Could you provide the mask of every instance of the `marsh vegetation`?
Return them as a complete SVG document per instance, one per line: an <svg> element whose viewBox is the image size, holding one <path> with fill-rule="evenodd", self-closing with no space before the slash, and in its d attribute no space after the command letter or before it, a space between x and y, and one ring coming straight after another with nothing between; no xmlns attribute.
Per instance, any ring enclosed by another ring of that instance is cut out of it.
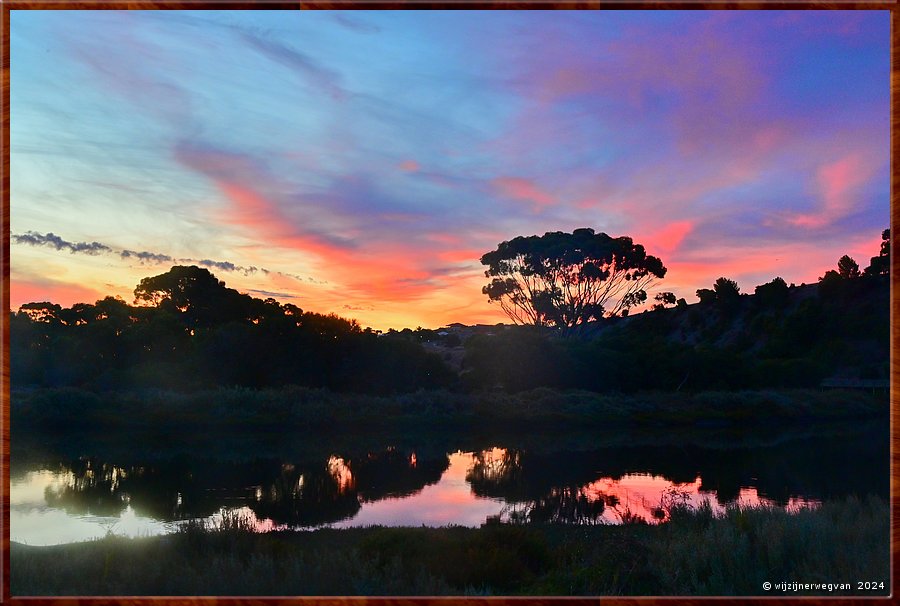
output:
<svg viewBox="0 0 900 606"><path fill-rule="evenodd" d="M691 509L673 503L669 522L661 525L629 524L621 526L489 525L479 528L375 528L255 534L235 518L214 529L192 525L171 536L137 539L110 537L95 541L44 548L12 544L11 590L13 595L767 595L786 595L763 589L763 582L828 582L837 579L867 579L889 583L889 506L882 498L849 498L790 513L775 507L730 507L719 516L706 507ZM855 586L844 592L810 591L805 595L860 595ZM865 592L865 595L887 595L888 589Z"/></svg>

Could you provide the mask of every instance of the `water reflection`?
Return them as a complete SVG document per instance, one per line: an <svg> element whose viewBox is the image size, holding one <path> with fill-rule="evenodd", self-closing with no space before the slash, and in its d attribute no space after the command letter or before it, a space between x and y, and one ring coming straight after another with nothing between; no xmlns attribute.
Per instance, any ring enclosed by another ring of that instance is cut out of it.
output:
<svg viewBox="0 0 900 606"><path fill-rule="evenodd" d="M90 482L86 484L71 471L49 470L40 470L26 473L23 477L13 480L10 496L10 520L12 540L35 545L46 545L73 542L102 537L110 533L123 536L136 537L168 533L175 530L174 524L137 514L127 503L112 507L106 495L98 495ZM76 484L95 496L96 500L78 497L65 508L59 507L59 495L79 495L73 488Z"/></svg>
<svg viewBox="0 0 900 606"><path fill-rule="evenodd" d="M317 466L294 464L281 465L279 474L255 488L254 497L247 505L257 519L270 519L275 526L317 526L355 515L359 511L360 503L355 487L353 472L342 458L332 456L324 464Z"/></svg>
<svg viewBox="0 0 900 606"><path fill-rule="evenodd" d="M357 516L333 525L341 528L377 525L390 526L444 526L449 524L471 526L479 526L489 518L498 516L504 506L501 500L476 496L466 478L473 465L475 457L472 453L458 451L445 457L438 480L413 493L403 496L386 495L379 500L369 500L363 504ZM417 461L417 467L435 467L438 463Z"/></svg>
<svg viewBox="0 0 900 606"><path fill-rule="evenodd" d="M545 522L588 524L665 521L667 506L678 500L695 506L708 499L716 510L735 500L750 505L766 502L793 509L847 494L888 494L888 442L862 436L840 440L802 440L769 447L726 450L697 447L625 447L554 451L486 445L479 450L442 454L435 448L388 447L370 452L334 453L288 461L272 457L237 462L181 456L167 461L124 465L91 457L59 462L51 468L33 469L12 478L11 540L36 544L48 540L43 528L54 527L60 543L113 533L133 535L170 532L181 519L207 519L214 523L237 512L260 530L378 525L437 526L452 524L477 526L491 520L510 523Z"/></svg>

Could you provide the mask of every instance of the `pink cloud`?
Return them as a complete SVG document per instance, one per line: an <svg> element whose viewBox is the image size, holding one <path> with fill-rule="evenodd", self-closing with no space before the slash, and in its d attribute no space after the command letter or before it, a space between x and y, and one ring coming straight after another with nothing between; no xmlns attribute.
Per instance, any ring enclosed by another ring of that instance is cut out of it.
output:
<svg viewBox="0 0 900 606"><path fill-rule="evenodd" d="M431 277L429 273L415 263L421 258L413 253L408 246L386 246L375 243L367 246L365 251L356 251L342 246L338 246L319 236L301 233L292 227L292 221L282 213L274 202L246 186L218 180L217 185L232 205L225 216L227 222L251 230L260 238L269 244L312 254L328 273L358 294L364 293L368 297L393 299L419 296L431 288L422 283Z"/></svg>
<svg viewBox="0 0 900 606"><path fill-rule="evenodd" d="M652 105L662 96L671 104L661 122L650 127L658 138L673 134L682 153L703 153L713 149L726 150L735 140L745 144L752 139L747 135L763 126L756 103L764 96L769 80L765 57L751 52L720 27L727 16L711 15L676 30L643 25L629 27L614 41L592 41L590 49L583 48L576 42L561 42L560 33L551 30L536 32L535 37L546 40L541 62L523 62L526 71L514 80L520 93L538 101L529 105L511 132L511 136L520 141L519 150L541 149L544 140L553 141L561 131L569 133L570 143L585 147L596 143L583 119L581 130L564 123L567 116L546 111L559 102L578 102L587 116L594 107L605 122L627 120L635 124L634 136L639 136Z"/></svg>
<svg viewBox="0 0 900 606"><path fill-rule="evenodd" d="M464 240L458 235L445 232L433 232L427 234L425 237L429 240L443 244L454 245L460 245Z"/></svg>
<svg viewBox="0 0 900 606"><path fill-rule="evenodd" d="M420 168L419 163L414 160L405 160L398 165L400 169L406 172L418 172Z"/></svg>
<svg viewBox="0 0 900 606"><path fill-rule="evenodd" d="M854 11L836 11L815 16L791 11L785 11L772 21L777 28L789 29L791 36L812 39L819 43L826 36L854 37L859 35L860 29L865 15Z"/></svg>
<svg viewBox="0 0 900 606"><path fill-rule="evenodd" d="M511 199L529 202L532 204L533 209L538 210L542 208L556 203L554 196L539 187L532 181L524 178L516 177L499 177L492 180L491 183L498 191L502 195Z"/></svg>
<svg viewBox="0 0 900 606"><path fill-rule="evenodd" d="M685 237L693 230L694 224L692 221L686 220L672 223L653 233L647 236L645 246L651 250L658 250L662 252L672 252L678 249Z"/></svg>
<svg viewBox="0 0 900 606"><path fill-rule="evenodd" d="M365 223L367 210L360 202L369 190L365 188L348 188L335 194L339 199L323 198L314 202L302 202L295 193L287 199L282 192L289 191L289 185L270 175L265 167L245 156L197 146L180 146L175 151L175 157L180 163L206 176L221 193L227 205L217 216L222 223L240 228L268 247L277 247L308 254L313 274L327 278L329 286L316 289L315 294L323 304L330 301L334 311L341 312L334 304L352 304L419 301L449 288L466 269L462 264L473 264L488 248L475 248L486 236L480 232L463 235L437 231L419 232L418 215L387 210L378 213L378 221L392 223L394 230L380 231L369 229ZM409 236L397 239L397 227ZM312 294L307 284L304 292Z"/></svg>
<svg viewBox="0 0 900 606"><path fill-rule="evenodd" d="M227 181L219 180L215 183L232 205L225 215L226 222L246 228L255 232L271 243L289 248L296 248L322 256L331 257L343 253L344 247L338 246L315 234L304 234L293 228L291 220L281 212L277 206L252 189Z"/></svg>
<svg viewBox="0 0 900 606"><path fill-rule="evenodd" d="M770 281L778 275L789 283L802 284L814 284L827 270L836 268L838 259L842 254L848 254L857 261L861 268L866 267L880 249L881 239L879 234L850 240L842 248L824 247L819 243L798 241L756 248L733 248L707 249L700 251L683 251L663 261L669 270L660 288L664 290L672 290L690 302L696 300L694 293L697 288L711 288L714 281L721 276L735 279L743 292L752 293L756 286Z"/></svg>
<svg viewBox="0 0 900 606"><path fill-rule="evenodd" d="M795 214L786 219L790 224L808 228L818 228L829 225L850 213L858 202L857 191L873 176L874 168L872 162L867 162L862 153L854 152L836 161L821 166L817 172L817 183L823 206L816 212Z"/></svg>
<svg viewBox="0 0 900 606"><path fill-rule="evenodd" d="M336 283L343 294L357 301L366 300L392 301L417 299L442 287L427 262L435 257L431 251L427 254L422 253L422 245L413 240L405 243L381 242L370 242L360 249L338 244L323 236L298 230L294 221L284 213L275 202L253 188L211 175L213 181L230 205L222 215L223 221L249 231L269 245L311 254L314 262L329 280Z"/></svg>

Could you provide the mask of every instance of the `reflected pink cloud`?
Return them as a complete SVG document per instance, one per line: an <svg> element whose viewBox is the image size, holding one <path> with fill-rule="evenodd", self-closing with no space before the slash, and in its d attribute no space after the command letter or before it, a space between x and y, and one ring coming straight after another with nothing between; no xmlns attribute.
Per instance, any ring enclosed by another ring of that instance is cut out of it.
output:
<svg viewBox="0 0 900 606"><path fill-rule="evenodd" d="M473 465L474 458L471 453L458 452L449 455L449 466L438 483L424 487L419 493L401 499L393 498L363 503L359 512L354 518L332 525L338 528L378 525L393 526L440 526L451 524L479 526L490 516L499 515L503 507L501 501L475 496L465 479L467 470Z"/></svg>
<svg viewBox="0 0 900 606"><path fill-rule="evenodd" d="M714 492L703 491L701 477L698 477L691 483L676 483L659 476L635 473L626 475L618 479L602 478L586 486L583 490L590 500L603 499L609 504L610 496L615 497L615 505L608 505L602 515L602 520L607 523L616 524L628 519L638 518L651 523L667 521L667 508L674 504L682 503L695 508L708 501L714 513L721 514L726 508L716 501ZM774 502L758 494L757 488L743 487L740 491L736 504L744 506L774 505ZM817 505L817 501L799 498L790 498L786 507L789 511Z"/></svg>

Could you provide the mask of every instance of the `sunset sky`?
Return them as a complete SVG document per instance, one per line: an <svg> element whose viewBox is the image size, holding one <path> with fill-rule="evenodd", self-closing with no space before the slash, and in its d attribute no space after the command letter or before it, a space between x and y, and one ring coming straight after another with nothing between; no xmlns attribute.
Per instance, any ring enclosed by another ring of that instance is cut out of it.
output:
<svg viewBox="0 0 900 606"><path fill-rule="evenodd" d="M889 13L885 11L805 11L401 12L219 12L11 11L11 308L30 301L92 302L110 293L132 302L135 284L176 264L204 264L230 287L323 313L333 312L377 329L505 321L498 306L487 303L480 256L512 237L588 227L616 236L629 235L663 260L669 273L657 287L696 303L695 291L726 275L747 292L779 275L789 283L813 282L847 252L865 268L889 222Z"/></svg>

